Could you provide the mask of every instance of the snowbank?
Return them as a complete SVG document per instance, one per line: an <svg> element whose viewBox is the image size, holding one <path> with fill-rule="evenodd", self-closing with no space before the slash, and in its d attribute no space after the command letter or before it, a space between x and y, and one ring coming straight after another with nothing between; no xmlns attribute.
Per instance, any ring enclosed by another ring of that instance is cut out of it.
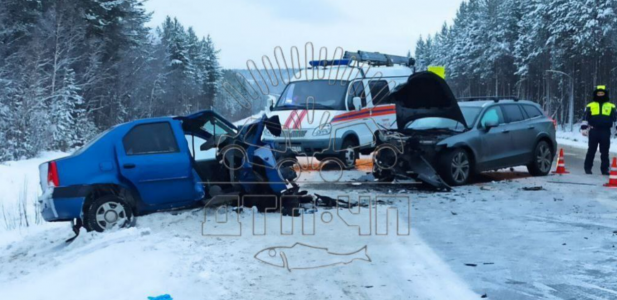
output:
<svg viewBox="0 0 617 300"><path fill-rule="evenodd" d="M36 217L38 213L35 205L40 194L39 173L38 169L39 165L47 161L52 160L69 155L67 153L57 152L43 152L36 158L26 160L5 162L0 164L0 205L0 231L21 228L44 222Z"/></svg>

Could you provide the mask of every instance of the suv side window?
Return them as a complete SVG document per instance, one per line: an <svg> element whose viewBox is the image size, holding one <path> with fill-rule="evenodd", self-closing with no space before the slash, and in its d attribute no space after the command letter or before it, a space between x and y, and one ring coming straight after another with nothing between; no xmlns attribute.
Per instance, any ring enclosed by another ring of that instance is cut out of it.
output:
<svg viewBox="0 0 617 300"><path fill-rule="evenodd" d="M522 106L526 113L529 119L534 118L544 115L543 114L536 106L530 105L524 105Z"/></svg>
<svg viewBox="0 0 617 300"><path fill-rule="evenodd" d="M524 115L520 108L520 105L514 104L511 104L507 105L503 105L502 107L506 117L508 123L518 122L526 119Z"/></svg>
<svg viewBox="0 0 617 300"><path fill-rule="evenodd" d="M373 105L385 104L389 104L386 102L390 93L388 82L384 80L380 80L378 81L369 81L369 87L372 98L372 101Z"/></svg>
<svg viewBox="0 0 617 300"><path fill-rule="evenodd" d="M130 156L133 155L156 154L173 153L179 152L179 148L170 124L167 122L163 122L159 123L155 123L138 125L131 129L127 135L123 139L123 144L126 154Z"/></svg>
<svg viewBox="0 0 617 300"><path fill-rule="evenodd" d="M354 107L353 102L353 98L356 97L360 97L361 99L362 107L366 107L366 95L363 82L361 81L357 81L352 83L351 88L349 94L348 105L351 111Z"/></svg>
<svg viewBox="0 0 617 300"><path fill-rule="evenodd" d="M487 110L482 117L480 121L480 126L484 128L487 122L493 121L498 123L499 124L504 124L505 120L500 106L494 106L487 109Z"/></svg>

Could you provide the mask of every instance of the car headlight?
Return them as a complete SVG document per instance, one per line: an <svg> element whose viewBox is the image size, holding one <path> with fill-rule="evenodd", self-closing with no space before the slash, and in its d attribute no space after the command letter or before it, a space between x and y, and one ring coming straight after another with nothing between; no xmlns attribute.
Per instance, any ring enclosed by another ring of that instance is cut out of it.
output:
<svg viewBox="0 0 617 300"><path fill-rule="evenodd" d="M314 136L318 136L329 135L331 132L332 128L331 124L327 124L323 126L316 128L313 133Z"/></svg>

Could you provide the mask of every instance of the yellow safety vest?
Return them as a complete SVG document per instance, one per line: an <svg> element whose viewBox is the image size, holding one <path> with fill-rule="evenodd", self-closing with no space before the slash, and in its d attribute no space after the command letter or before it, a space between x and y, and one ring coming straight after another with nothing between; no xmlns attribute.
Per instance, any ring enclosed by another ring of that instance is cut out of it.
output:
<svg viewBox="0 0 617 300"><path fill-rule="evenodd" d="M612 111L617 106L609 102L605 102L600 108L600 104L597 102L592 102L587 105L587 107L590 111L592 116L596 116L601 114L600 113L604 116L610 116Z"/></svg>

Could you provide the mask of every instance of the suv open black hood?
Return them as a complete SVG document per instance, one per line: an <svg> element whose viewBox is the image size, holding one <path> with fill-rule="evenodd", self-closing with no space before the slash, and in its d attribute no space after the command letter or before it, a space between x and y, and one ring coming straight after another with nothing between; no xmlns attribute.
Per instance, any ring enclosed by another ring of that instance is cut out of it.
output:
<svg viewBox="0 0 617 300"><path fill-rule="evenodd" d="M464 117L456 99L446 81L437 75L431 72L419 72L410 76L407 83L399 86L393 91L391 95L396 105L397 123L399 130L403 130L407 124L420 118L433 117L438 117L451 119L461 123L467 127Z"/></svg>

